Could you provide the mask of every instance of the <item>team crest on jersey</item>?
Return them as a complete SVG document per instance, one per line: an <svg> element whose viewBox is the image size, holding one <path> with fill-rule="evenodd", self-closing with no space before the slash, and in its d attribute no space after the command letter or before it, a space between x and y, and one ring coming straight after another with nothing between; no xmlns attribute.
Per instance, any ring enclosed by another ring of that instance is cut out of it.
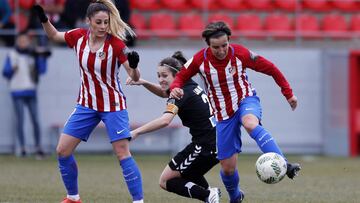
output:
<svg viewBox="0 0 360 203"><path fill-rule="evenodd" d="M100 52L99 51L98 56L101 60L104 60L106 57L106 53L104 52Z"/></svg>
<svg viewBox="0 0 360 203"><path fill-rule="evenodd" d="M236 72L236 67L235 66L231 66L228 70L229 74L234 75Z"/></svg>

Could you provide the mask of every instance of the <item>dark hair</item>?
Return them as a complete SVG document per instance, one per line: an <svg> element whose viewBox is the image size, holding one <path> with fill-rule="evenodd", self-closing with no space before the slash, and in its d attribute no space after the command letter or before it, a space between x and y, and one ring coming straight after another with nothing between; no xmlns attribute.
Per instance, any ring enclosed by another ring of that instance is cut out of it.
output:
<svg viewBox="0 0 360 203"><path fill-rule="evenodd" d="M231 36L231 31L227 24L221 21L217 21L219 22L213 22L207 25L205 29L202 33L202 37L205 38L206 43L209 45L211 44L209 42L210 38L216 38L220 37L224 35L227 35L229 40L229 36Z"/></svg>
<svg viewBox="0 0 360 203"><path fill-rule="evenodd" d="M105 4L97 2L94 2L90 4L87 9L86 13L86 17L90 18L91 17L95 15L95 13L99 12L100 11L104 11L108 13L112 12L110 10Z"/></svg>
<svg viewBox="0 0 360 203"><path fill-rule="evenodd" d="M168 67L171 72L172 72L173 76L174 76L179 72L182 67L187 61L187 59L186 59L181 51L176 51L171 57L167 57L160 61L159 66L163 66Z"/></svg>

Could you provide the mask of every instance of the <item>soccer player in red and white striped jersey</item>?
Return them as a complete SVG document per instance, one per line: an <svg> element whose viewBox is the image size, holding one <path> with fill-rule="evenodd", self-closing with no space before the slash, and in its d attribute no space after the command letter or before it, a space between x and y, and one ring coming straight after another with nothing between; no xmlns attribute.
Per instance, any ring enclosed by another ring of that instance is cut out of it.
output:
<svg viewBox="0 0 360 203"><path fill-rule="evenodd" d="M237 154L241 152L241 147L240 126L242 125L250 135L257 143L263 153L274 152L284 156L270 133L263 128L260 123L262 111L260 101L247 78L246 69L247 68L272 76L293 110L297 107L297 99L284 76L277 67L265 58L254 53L241 45L229 43L231 31L227 25L223 22L215 22L209 24L202 33L202 35L208 45L208 47L199 51L185 64L183 69L177 74L175 79L171 86L171 97L178 99L183 96L183 90L181 89L187 80L198 73L204 81L208 91L208 96L217 120L217 138L218 158L220 161L222 169L220 173L221 177L230 197L230 202L241 202L244 197L243 192L238 188L239 180L237 169ZM288 163L288 171L287 175L292 179L300 169L299 164L292 164Z"/></svg>
<svg viewBox="0 0 360 203"><path fill-rule="evenodd" d="M65 32L59 32L49 21L40 5L35 6L39 18L48 37L53 40L59 42L66 42L68 46L75 51L79 64L81 83L77 106L65 124L63 132L60 137L57 149L59 167L62 178L67 191L67 196L61 203L76 203L81 202L78 192L77 175L78 175L76 162L72 153L81 141L86 141L92 131L100 121L103 121L106 127L110 141L119 160L124 178L134 202L139 203L143 202L142 180L138 166L132 157L129 150L129 143L130 135L128 114L126 108L126 102L124 94L119 83L118 74L120 66L122 64L129 76L135 81L139 80L140 73L137 67L139 60L138 54L134 51L128 52L123 40L126 40L126 31L134 36L134 33L128 25L121 20L119 13L115 6L111 0L99 0L90 4L87 9L86 20L89 25L89 29L76 29Z"/></svg>

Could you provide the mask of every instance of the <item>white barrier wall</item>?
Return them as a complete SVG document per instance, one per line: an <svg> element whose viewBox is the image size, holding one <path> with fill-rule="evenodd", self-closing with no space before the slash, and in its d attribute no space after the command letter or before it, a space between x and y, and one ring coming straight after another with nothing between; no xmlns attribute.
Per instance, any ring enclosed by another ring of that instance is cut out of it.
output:
<svg viewBox="0 0 360 203"><path fill-rule="evenodd" d="M286 100L282 95L279 88L271 77L248 70L250 81L256 89L263 106L263 125L270 131L284 151L288 153L306 154L323 153L324 147L324 142L322 114L323 81L322 52L316 49L275 49L260 49L252 50L269 59L280 68L290 83L299 101L297 110L292 112ZM38 95L43 143L47 150L54 150L50 147L56 143L56 137L50 127L55 124L63 124L74 108L80 83L79 72L73 50L66 48L55 48L49 62L48 72L40 80ZM161 115L164 110L166 100L154 96L141 87L128 87L124 85L126 71L122 70L122 83L127 99L129 115L132 123L144 123ZM5 153L13 151L15 133L13 108L5 79L0 78L0 104L1 108L0 127L0 152ZM156 138L156 134L143 139L133 143L133 147L135 151L151 150L151 146L157 149L153 151L169 151L180 148L188 141L187 129L181 129L174 132L170 139L162 135ZM153 82L157 82L156 69L157 63L164 57L171 55L176 49L160 48L135 47L141 56L140 65L142 77ZM243 152L259 152L255 142L243 131ZM30 125L26 121L26 141L31 146L33 142ZM182 50L188 59L197 51L197 48L187 48ZM101 145L91 141L85 149L90 151L95 150ZM7 49L0 49L0 62L4 62ZM159 145L158 141L165 139L169 140ZM174 124L181 124L178 118ZM173 142L177 143L176 147L172 146ZM110 144L105 145L111 150ZM97 132L92 136L99 136Z"/></svg>

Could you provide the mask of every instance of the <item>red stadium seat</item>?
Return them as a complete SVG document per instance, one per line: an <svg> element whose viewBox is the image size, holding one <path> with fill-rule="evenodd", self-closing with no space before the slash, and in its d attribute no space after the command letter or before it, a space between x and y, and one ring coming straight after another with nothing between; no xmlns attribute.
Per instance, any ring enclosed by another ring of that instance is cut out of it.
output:
<svg viewBox="0 0 360 203"><path fill-rule="evenodd" d="M247 8L247 6L245 2L245 0L227 0L225 1L219 1L219 3L220 7L228 10L238 11L243 10Z"/></svg>
<svg viewBox="0 0 360 203"><path fill-rule="evenodd" d="M290 32L293 31L293 24L292 19L289 18L286 14L276 13L274 14L270 14L265 18L264 27L265 30L272 32L271 34L275 37L278 38L282 38L284 39L289 38L293 38L293 34Z"/></svg>
<svg viewBox="0 0 360 203"><path fill-rule="evenodd" d="M219 1L215 0L189 0L191 4L192 8L203 10L209 9L210 10L215 10L219 9L219 5L216 3Z"/></svg>
<svg viewBox="0 0 360 203"><path fill-rule="evenodd" d="M350 25L350 29L351 31L355 31L360 32L360 14L356 14L358 15L353 15L351 18Z"/></svg>
<svg viewBox="0 0 360 203"><path fill-rule="evenodd" d="M303 0L303 8L312 10L317 11L328 11L331 7L328 0Z"/></svg>
<svg viewBox="0 0 360 203"><path fill-rule="evenodd" d="M23 31L25 31L28 27L29 21L28 16L24 15L26 14L20 13L13 13L13 14L10 18L10 22L12 22L15 26L16 30L20 32Z"/></svg>
<svg viewBox="0 0 360 203"><path fill-rule="evenodd" d="M276 8L278 8L289 11L295 11L296 9L296 5L298 1L299 0L274 0L274 4Z"/></svg>
<svg viewBox="0 0 360 203"><path fill-rule="evenodd" d="M344 38L348 29L348 28L345 17L343 15L337 14L329 14L325 16L324 16L322 21L323 25L322 29L326 32L330 32L331 33L326 33L331 36L329 37L340 38Z"/></svg>
<svg viewBox="0 0 360 203"><path fill-rule="evenodd" d="M211 14L208 19L209 23L211 22L222 21L226 23L230 28L231 29L235 28L234 27L234 21L232 17L228 15L227 15L224 13L214 13L216 14Z"/></svg>
<svg viewBox="0 0 360 203"><path fill-rule="evenodd" d="M184 11L190 9L190 7L188 3L187 4L187 0L161 0L161 2L164 6L166 8L173 10L180 11Z"/></svg>
<svg viewBox="0 0 360 203"><path fill-rule="evenodd" d="M359 10L360 6L359 8L359 2L356 0L334 0L331 2L333 5L333 7L344 11L355 11Z"/></svg>
<svg viewBox="0 0 360 203"><path fill-rule="evenodd" d="M201 37L201 33L204 28L205 28L205 24L203 20L202 16L196 13L185 13L180 16L178 21L179 23L179 27L180 31L184 32L187 36L194 37Z"/></svg>
<svg viewBox="0 0 360 203"><path fill-rule="evenodd" d="M320 28L319 22L316 16L309 14L307 14L303 13L298 16L296 20L296 29L299 29L300 33L301 36L305 38L317 38Z"/></svg>
<svg viewBox="0 0 360 203"><path fill-rule="evenodd" d="M135 28L136 33L139 38L146 38L147 24L146 18L142 15L138 13L134 13L131 15L130 22L131 26Z"/></svg>
<svg viewBox="0 0 360 203"><path fill-rule="evenodd" d="M272 1L273 0L246 0L247 2L247 4L250 9L261 10L269 11L270 10L273 8Z"/></svg>
<svg viewBox="0 0 360 203"><path fill-rule="evenodd" d="M144 10L148 10L153 11L157 10L161 8L159 1L160 0L132 0L129 2L132 2L131 5L134 9Z"/></svg>
<svg viewBox="0 0 360 203"><path fill-rule="evenodd" d="M160 37L166 37L164 38L174 37L178 34L176 31L176 23L174 18L171 14L167 13L155 13L150 16L149 27L152 32L154 32L154 34Z"/></svg>
<svg viewBox="0 0 360 203"><path fill-rule="evenodd" d="M262 30L263 28L263 26L262 21L260 16L256 14L240 14L236 19L237 24L236 25L236 29L234 30L241 32L240 35L251 38L262 38L263 34Z"/></svg>

